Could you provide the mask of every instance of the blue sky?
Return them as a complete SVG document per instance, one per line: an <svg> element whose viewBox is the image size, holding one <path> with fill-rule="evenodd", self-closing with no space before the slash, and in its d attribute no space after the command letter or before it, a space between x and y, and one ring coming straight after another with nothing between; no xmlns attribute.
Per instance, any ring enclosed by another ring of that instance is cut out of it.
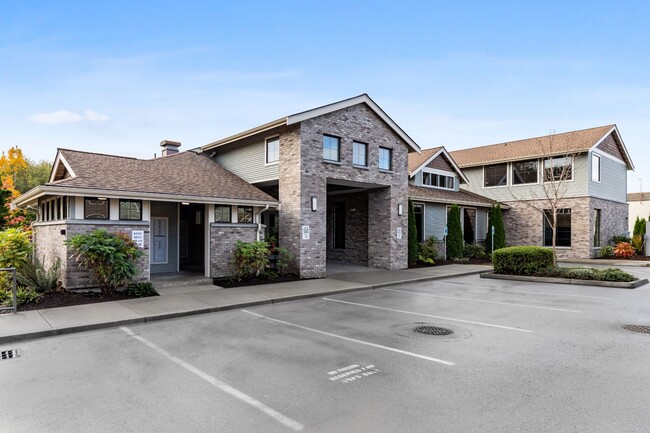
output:
<svg viewBox="0 0 650 433"><path fill-rule="evenodd" d="M637 168L629 177L628 191L639 191L639 177L650 191L650 148L645 138L650 136L650 28L647 24L650 8L645 2L578 2L325 1L221 2L125 1L3 1L0 5L0 55L4 65L0 72L0 150L18 144L31 159L53 159L57 146L147 158L160 151L158 144L163 139L179 140L187 150L277 118L366 92L424 148L444 145L450 150L616 123Z"/></svg>

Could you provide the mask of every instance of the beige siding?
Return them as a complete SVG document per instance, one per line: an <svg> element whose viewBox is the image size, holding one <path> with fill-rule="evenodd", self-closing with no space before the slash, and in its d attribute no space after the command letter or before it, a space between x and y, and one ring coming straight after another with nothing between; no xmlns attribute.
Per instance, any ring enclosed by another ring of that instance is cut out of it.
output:
<svg viewBox="0 0 650 433"><path fill-rule="evenodd" d="M266 165L265 160L265 139L260 139L260 141L235 148L228 149L222 153L215 156L215 161L228 170L250 183L254 183L264 181L279 179L279 164ZM280 152L283 152L282 137L280 139Z"/></svg>

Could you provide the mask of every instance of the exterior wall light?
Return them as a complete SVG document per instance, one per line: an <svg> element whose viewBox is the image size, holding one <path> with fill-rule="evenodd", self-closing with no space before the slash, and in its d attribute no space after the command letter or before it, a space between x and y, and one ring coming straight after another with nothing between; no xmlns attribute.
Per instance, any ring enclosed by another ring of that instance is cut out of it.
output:
<svg viewBox="0 0 650 433"><path fill-rule="evenodd" d="M186 206L190 204L189 202L181 202L182 205Z"/></svg>
<svg viewBox="0 0 650 433"><path fill-rule="evenodd" d="M398 215L401 216L402 216L403 212L403 206L402 204L398 204Z"/></svg>
<svg viewBox="0 0 650 433"><path fill-rule="evenodd" d="M313 196L311 198L311 210L313 211L317 211L318 207L317 202L317 197Z"/></svg>

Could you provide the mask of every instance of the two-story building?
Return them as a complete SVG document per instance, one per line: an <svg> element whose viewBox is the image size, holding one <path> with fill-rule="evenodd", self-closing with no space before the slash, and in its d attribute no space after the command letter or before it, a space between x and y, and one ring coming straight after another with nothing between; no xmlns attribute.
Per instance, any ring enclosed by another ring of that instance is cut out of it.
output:
<svg viewBox="0 0 650 433"><path fill-rule="evenodd" d="M627 171L635 169L616 125L609 125L588 129L449 152L469 181L464 187L469 191L509 205L509 210L503 214L508 245L552 245L551 200L557 200L556 244L559 256L569 258L594 257L598 251L612 236L626 234L628 225Z"/></svg>

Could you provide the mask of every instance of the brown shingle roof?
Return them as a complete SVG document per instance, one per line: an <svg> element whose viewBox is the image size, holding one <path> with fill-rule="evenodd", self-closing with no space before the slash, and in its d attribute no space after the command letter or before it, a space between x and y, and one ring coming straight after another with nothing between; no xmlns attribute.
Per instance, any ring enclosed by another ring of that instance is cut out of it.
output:
<svg viewBox="0 0 650 433"><path fill-rule="evenodd" d="M429 149L423 149L420 154L416 153L408 153L408 169L409 173L411 173L421 166L425 162L442 148L442 146Z"/></svg>
<svg viewBox="0 0 650 433"><path fill-rule="evenodd" d="M259 189L223 168L208 157L189 151L158 158L147 160L64 149L58 149L73 170L75 177L60 180L46 184L80 188L93 188L108 190L193 196L220 199L256 200L273 202L277 201Z"/></svg>
<svg viewBox="0 0 650 433"><path fill-rule="evenodd" d="M434 188L413 186L415 185L409 185L408 195L410 199L418 201L417 200L440 203L453 204L469 205L481 207L490 207L497 202L477 194L466 191L456 191Z"/></svg>
<svg viewBox="0 0 650 433"><path fill-rule="evenodd" d="M646 201L650 201L650 192L643 192L639 193L628 193L627 196L627 201L629 202Z"/></svg>
<svg viewBox="0 0 650 433"><path fill-rule="evenodd" d="M514 141L449 152L460 168L508 161L572 153L586 152L616 125L607 125L599 127Z"/></svg>

